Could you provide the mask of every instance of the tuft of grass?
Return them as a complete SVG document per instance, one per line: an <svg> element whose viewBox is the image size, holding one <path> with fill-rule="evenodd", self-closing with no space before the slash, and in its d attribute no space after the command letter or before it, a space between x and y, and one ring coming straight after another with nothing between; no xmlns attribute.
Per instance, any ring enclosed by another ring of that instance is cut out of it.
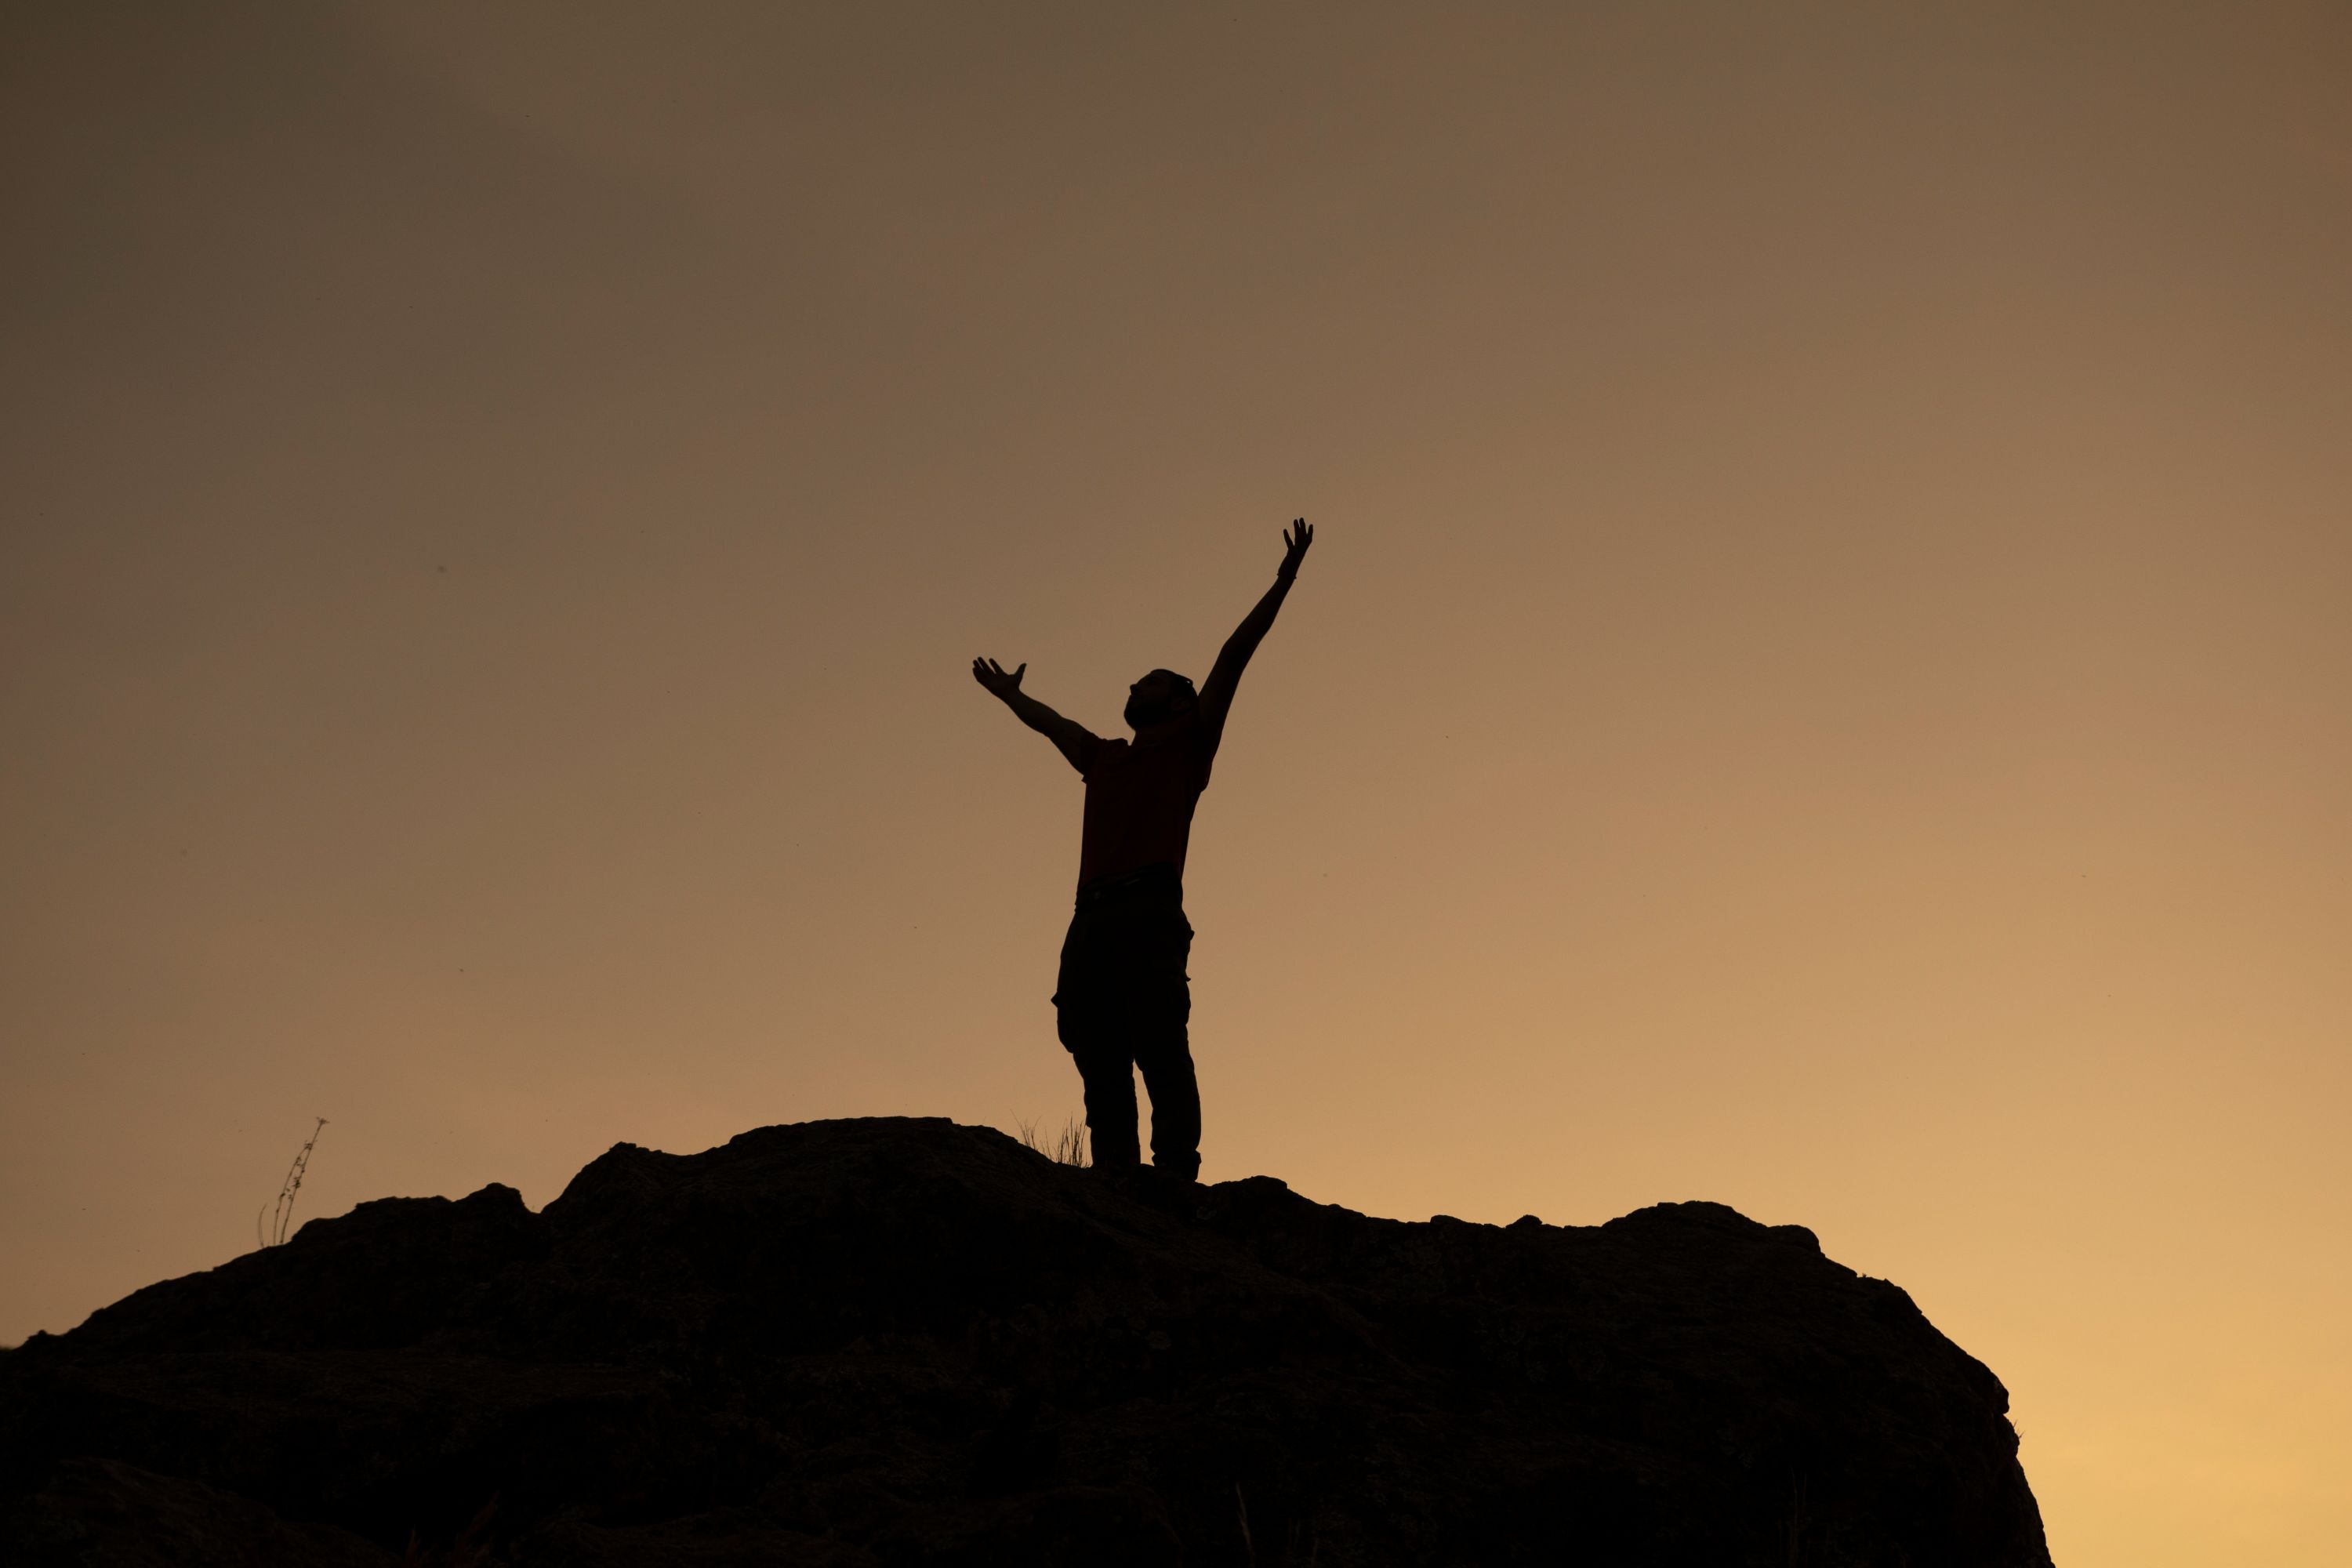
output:
<svg viewBox="0 0 2352 1568"><path fill-rule="evenodd" d="M1056 1163L1083 1168L1090 1163L1087 1129L1082 1118L1073 1115L1056 1134L1041 1136L1034 1124L1025 1119L1017 1122L1016 1139L1022 1145L1044 1155Z"/></svg>
<svg viewBox="0 0 2352 1568"><path fill-rule="evenodd" d="M257 1216L257 1243L263 1247L282 1245L287 1238L296 1198L320 1131L327 1123L327 1118L317 1118L312 1132L295 1155L274 1205L258 1211Z"/></svg>

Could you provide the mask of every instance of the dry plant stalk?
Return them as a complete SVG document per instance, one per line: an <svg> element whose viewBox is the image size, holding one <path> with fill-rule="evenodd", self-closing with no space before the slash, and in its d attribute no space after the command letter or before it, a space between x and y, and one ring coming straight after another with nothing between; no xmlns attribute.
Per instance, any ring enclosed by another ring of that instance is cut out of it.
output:
<svg viewBox="0 0 2352 1568"><path fill-rule="evenodd" d="M488 1562L491 1547L485 1535L500 1500L495 1493L445 1551L430 1551L424 1546L416 1531L412 1529L403 1561L404 1568L480 1568Z"/></svg>
<svg viewBox="0 0 2352 1568"><path fill-rule="evenodd" d="M1034 1124L1025 1119L1017 1122L1016 1139L1023 1146L1043 1154L1058 1164L1081 1167L1088 1165L1087 1131L1082 1118L1072 1116L1057 1134L1049 1139L1041 1137Z"/></svg>
<svg viewBox="0 0 2352 1568"><path fill-rule="evenodd" d="M327 1118L317 1118L312 1133L295 1155L274 1206L258 1212L257 1215L257 1237L258 1245L265 1247L283 1244L286 1239L297 1194L304 1178L309 1162L320 1131L327 1123Z"/></svg>

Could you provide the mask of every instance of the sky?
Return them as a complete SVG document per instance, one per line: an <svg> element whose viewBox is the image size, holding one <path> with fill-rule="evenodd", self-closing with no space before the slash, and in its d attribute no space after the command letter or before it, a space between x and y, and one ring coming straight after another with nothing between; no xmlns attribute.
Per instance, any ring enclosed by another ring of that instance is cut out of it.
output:
<svg viewBox="0 0 2352 1568"><path fill-rule="evenodd" d="M1027 690L1103 733L1143 670L1204 671L1307 516L1318 542L1237 700L1186 872L1206 1180L1273 1173L1307 1195L1382 1215L1593 1224L1653 1202L1704 1198L1815 1230L1831 1258L1895 1282L2005 1382L2055 1557L2069 1567L2338 1563L2352 1510L2352 7L2311 5L1686 4L1662 5L9 5L0 22L0 1342L246 1251L299 1143L326 1117L296 1218L506 1181L536 1206L616 1141L688 1152L768 1122L901 1113L1055 1130L1079 1108L1048 1000L1077 861L1081 782L970 679L975 655L1028 665Z"/></svg>

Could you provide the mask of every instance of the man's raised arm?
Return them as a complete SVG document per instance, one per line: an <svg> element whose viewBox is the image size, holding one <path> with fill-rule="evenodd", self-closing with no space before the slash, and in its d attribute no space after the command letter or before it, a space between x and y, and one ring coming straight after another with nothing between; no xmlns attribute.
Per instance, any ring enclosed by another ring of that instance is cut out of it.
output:
<svg viewBox="0 0 2352 1568"><path fill-rule="evenodd" d="M1275 619L1314 535L1312 527L1300 518L1284 534L1286 552L1274 583L1223 645L1200 694L1199 712L1213 742L1221 734L1243 671Z"/></svg>
<svg viewBox="0 0 2352 1568"><path fill-rule="evenodd" d="M972 667L974 678L983 688L1004 702L1024 723L1050 739L1076 769L1085 772L1087 751L1098 740L1081 725L1023 692L1019 686L1026 667L1025 662L1008 673L993 659L975 658Z"/></svg>

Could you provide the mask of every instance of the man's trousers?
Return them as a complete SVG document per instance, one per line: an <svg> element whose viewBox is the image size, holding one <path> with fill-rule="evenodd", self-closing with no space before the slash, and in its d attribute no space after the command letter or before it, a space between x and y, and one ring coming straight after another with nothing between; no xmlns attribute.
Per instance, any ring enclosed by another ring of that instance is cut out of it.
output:
<svg viewBox="0 0 2352 1568"><path fill-rule="evenodd" d="M1190 999L1186 964L1193 932L1182 910L1181 878L1174 867L1163 865L1098 879L1081 889L1061 956L1055 1000L1059 1035L1082 1076L1094 1165L1109 1171L1134 1169L1140 1160L1133 1074L1139 1068L1151 1101L1153 1164L1160 1173L1189 1181L1197 1178L1201 1106L1188 1038Z"/></svg>

